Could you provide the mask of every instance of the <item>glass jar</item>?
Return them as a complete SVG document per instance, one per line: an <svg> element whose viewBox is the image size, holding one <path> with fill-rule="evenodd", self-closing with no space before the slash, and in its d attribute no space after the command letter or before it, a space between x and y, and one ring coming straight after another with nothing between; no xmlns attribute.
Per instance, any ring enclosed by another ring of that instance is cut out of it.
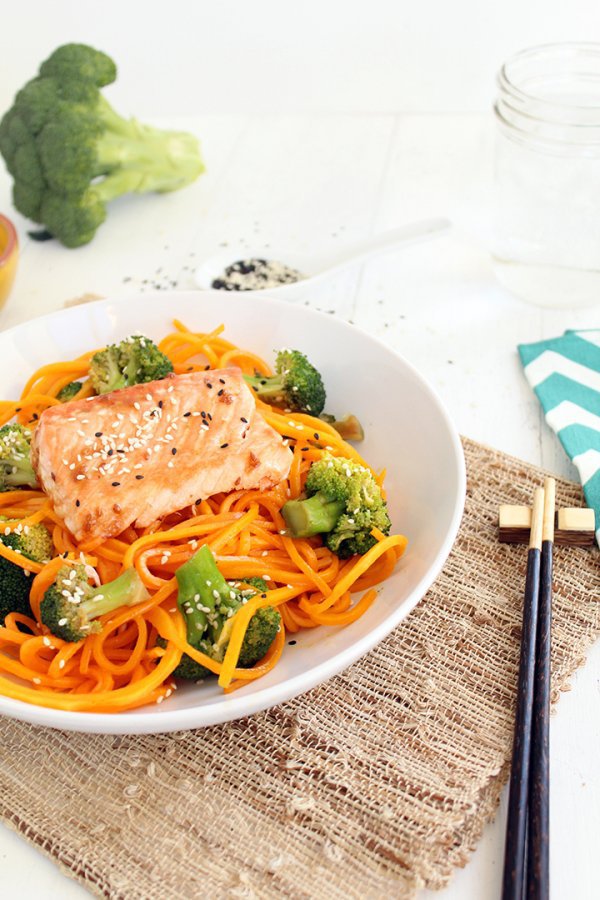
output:
<svg viewBox="0 0 600 900"><path fill-rule="evenodd" d="M523 299L542 306L563 307L587 306L600 302L600 44L566 43L541 46L523 51L507 61L498 74L499 94L494 108L498 127L495 163L495 230L493 252L494 269L500 282Z"/></svg>

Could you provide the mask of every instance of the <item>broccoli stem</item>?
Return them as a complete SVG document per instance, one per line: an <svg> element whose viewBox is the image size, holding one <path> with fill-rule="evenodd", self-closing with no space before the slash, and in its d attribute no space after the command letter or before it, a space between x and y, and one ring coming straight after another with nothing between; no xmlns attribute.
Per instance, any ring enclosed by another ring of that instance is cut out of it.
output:
<svg viewBox="0 0 600 900"><path fill-rule="evenodd" d="M178 583L178 606L186 622L187 640L193 646L197 646L209 626L209 616L216 606L224 605L228 607L234 605L231 588L219 570L211 550L207 545L203 545L189 560L177 569L176 576Z"/></svg>
<svg viewBox="0 0 600 900"><path fill-rule="evenodd" d="M317 534L331 532L345 509L346 505L344 501L329 500L324 493L318 492L308 499L300 500L290 500L283 506L282 513L288 529L294 537L309 537Z"/></svg>
<svg viewBox="0 0 600 900"><path fill-rule="evenodd" d="M138 604L148 597L147 591L136 570L132 567L114 580L93 590L91 595L79 605L79 610L90 619L95 619L122 606L132 606Z"/></svg>
<svg viewBox="0 0 600 900"><path fill-rule="evenodd" d="M284 385L284 375L278 375L270 376L260 375L252 376L248 375L244 375L244 380L253 391L266 403L274 403L277 401L284 401L286 393Z"/></svg>
<svg viewBox="0 0 600 900"><path fill-rule="evenodd" d="M96 148L98 164L97 175L108 175L105 179L93 185L94 193L105 203L126 192L166 192L180 188L192 182L199 174L197 139L193 136L182 132L166 131L142 124L135 119L125 120L112 110L109 104L104 102L99 106L107 130L98 137Z"/></svg>

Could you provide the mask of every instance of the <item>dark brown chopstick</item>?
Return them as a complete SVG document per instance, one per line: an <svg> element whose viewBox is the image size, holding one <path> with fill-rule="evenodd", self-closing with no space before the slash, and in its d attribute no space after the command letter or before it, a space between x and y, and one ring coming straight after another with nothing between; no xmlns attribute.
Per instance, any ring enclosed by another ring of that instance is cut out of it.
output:
<svg viewBox="0 0 600 900"><path fill-rule="evenodd" d="M546 478L544 486L545 494L542 539L541 565L536 648L530 775L528 825L527 890L525 896L530 900L548 900L549 894L549 740L552 588L555 493L556 486L554 478Z"/></svg>
<svg viewBox="0 0 600 900"><path fill-rule="evenodd" d="M523 895L525 868L525 846L527 831L527 816L529 785L532 717L533 707L536 641L541 561L542 529L544 505L544 488L537 488L534 495L526 578L516 712L506 834L502 896L503 900L522 900Z"/></svg>

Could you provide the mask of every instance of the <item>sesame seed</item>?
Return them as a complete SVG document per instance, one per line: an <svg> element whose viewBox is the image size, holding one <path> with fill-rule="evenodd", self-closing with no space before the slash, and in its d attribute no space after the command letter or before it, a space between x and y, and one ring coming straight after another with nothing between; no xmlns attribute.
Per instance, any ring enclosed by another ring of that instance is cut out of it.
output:
<svg viewBox="0 0 600 900"><path fill-rule="evenodd" d="M177 453L177 448L175 447L174 446L171 450L172 455L176 455Z"/></svg>
<svg viewBox="0 0 600 900"><path fill-rule="evenodd" d="M189 412L184 413L183 416L185 418L189 417L191 416L191 412L187 411Z"/></svg>
<svg viewBox="0 0 600 900"><path fill-rule="evenodd" d="M135 476L136 480L142 480L144 479L144 475L139 474Z"/></svg>
<svg viewBox="0 0 600 900"><path fill-rule="evenodd" d="M80 505L80 501L78 498L75 502L76 507L80 507L81 503Z"/></svg>
<svg viewBox="0 0 600 900"><path fill-rule="evenodd" d="M82 474L76 476L76 480L84 480L86 476Z"/></svg>
<svg viewBox="0 0 600 900"><path fill-rule="evenodd" d="M116 482L112 482L112 486L115 487L120 486L120 482L114 481Z"/></svg>
<svg viewBox="0 0 600 900"><path fill-rule="evenodd" d="M221 449L227 448L230 445L226 442L221 445L220 446Z"/></svg>
<svg viewBox="0 0 600 900"><path fill-rule="evenodd" d="M95 437L99 438L103 436L103 432L99 431L95 433Z"/></svg>

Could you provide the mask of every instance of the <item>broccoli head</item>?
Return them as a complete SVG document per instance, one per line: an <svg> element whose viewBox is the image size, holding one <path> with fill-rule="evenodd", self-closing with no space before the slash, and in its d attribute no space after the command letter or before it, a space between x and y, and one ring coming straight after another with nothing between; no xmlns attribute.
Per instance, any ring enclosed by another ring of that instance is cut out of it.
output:
<svg viewBox="0 0 600 900"><path fill-rule="evenodd" d="M256 590L242 590L227 582L219 570L210 548L204 544L192 558L182 565L176 572L178 584L178 606L185 619L187 638L189 644L217 661L223 660L230 636L233 615L248 598L257 594ZM266 654L280 628L281 620L279 612L270 606L259 609L251 618L242 645L238 662L239 667L247 668L252 666ZM213 673L184 654L173 674L177 677L193 680L201 679ZM245 585L256 579L244 579ZM267 586L263 579L258 579L262 585ZM159 643L164 646L166 642L161 639Z"/></svg>
<svg viewBox="0 0 600 900"><path fill-rule="evenodd" d="M342 558L367 552L376 542L370 531L375 527L385 534L389 533L391 525L386 504L380 489L371 472L363 466L351 460L325 455L322 459L313 463L308 473L305 485L306 499L290 500L281 508L289 533L294 537L308 537L318 534L322 534L327 547Z"/></svg>
<svg viewBox="0 0 600 900"><path fill-rule="evenodd" d="M41 620L55 636L69 642L76 642L83 639L90 634L99 632L101 628L98 618L123 606L134 606L146 600L150 596L135 568L128 569L117 578L109 583L96 587L90 586L88 571L85 565L78 564L65 564L58 572L54 583L46 590L40 606Z"/></svg>
<svg viewBox="0 0 600 900"><path fill-rule="evenodd" d="M78 381L72 381L66 385L58 392L57 397L58 400L63 403L68 402L76 398L82 387L82 383Z"/></svg>
<svg viewBox="0 0 600 900"><path fill-rule="evenodd" d="M110 345L93 356L90 365L90 376L96 393L101 394L136 384L162 379L173 371L173 365L167 356L163 354L151 340L141 335L134 335L114 345Z"/></svg>
<svg viewBox="0 0 600 900"><path fill-rule="evenodd" d="M7 491L15 488L38 487L38 482L31 461L31 432L26 428L18 424L12 423L0 427L0 491Z"/></svg>
<svg viewBox="0 0 600 900"><path fill-rule="evenodd" d="M44 525L38 524L24 527L16 525L15 530L10 530L16 524L4 517L0 517L0 542L11 549L36 562L42 563L48 561L55 553L50 533ZM4 623L5 616L12 612L31 615L29 597L33 576L21 567L0 556L0 624Z"/></svg>
<svg viewBox="0 0 600 900"><path fill-rule="evenodd" d="M0 122L0 151L14 180L13 197L16 208L27 217L42 224L67 247L77 247L90 241L106 216L106 203L125 193L165 192L183 187L196 179L204 169L196 137L186 133L162 131L119 116L101 94L100 89L116 80L116 66L109 56L84 44L68 44L60 47L41 65L38 76L27 83L16 95L13 105Z"/></svg>
<svg viewBox="0 0 600 900"><path fill-rule="evenodd" d="M275 376L257 375L245 377L246 382L263 402L273 405L282 406L292 411L318 416L322 413L325 404L326 394L322 378L319 372L300 351L283 349L277 353L275 364Z"/></svg>

